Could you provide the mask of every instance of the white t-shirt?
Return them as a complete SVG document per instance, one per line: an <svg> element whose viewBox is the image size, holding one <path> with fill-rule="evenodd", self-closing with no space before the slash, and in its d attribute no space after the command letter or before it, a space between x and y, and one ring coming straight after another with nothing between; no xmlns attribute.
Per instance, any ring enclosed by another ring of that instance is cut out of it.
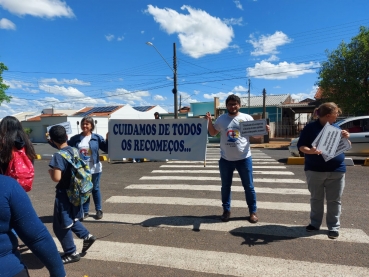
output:
<svg viewBox="0 0 369 277"><path fill-rule="evenodd" d="M93 164L93 160L91 158L91 153L92 153L90 148L89 143L91 139L91 135L88 136L82 136L82 139L78 146L78 150L79 150L81 156L86 163L88 163L92 174L102 172L102 165L100 161L97 162L99 163Z"/></svg>
<svg viewBox="0 0 369 277"><path fill-rule="evenodd" d="M220 143L221 157L229 161L234 161L244 159L251 156L250 145L249 137L240 137L240 129L239 122L246 121L252 121L253 119L249 114L239 113L237 116L233 117L228 114L223 114L215 121L214 128L221 133Z"/></svg>

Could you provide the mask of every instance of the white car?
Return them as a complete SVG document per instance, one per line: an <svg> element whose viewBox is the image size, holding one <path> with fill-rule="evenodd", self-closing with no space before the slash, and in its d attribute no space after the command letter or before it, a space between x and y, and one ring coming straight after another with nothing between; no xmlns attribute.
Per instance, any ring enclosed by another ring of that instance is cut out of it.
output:
<svg viewBox="0 0 369 277"><path fill-rule="evenodd" d="M369 115L367 116L350 117L343 120L337 122L341 129L346 130L350 132L350 139L352 148L345 152L346 155L357 156L365 156L369 157ZM297 144L299 138L293 138L288 148L292 156L296 156L297 157L305 155L297 149Z"/></svg>

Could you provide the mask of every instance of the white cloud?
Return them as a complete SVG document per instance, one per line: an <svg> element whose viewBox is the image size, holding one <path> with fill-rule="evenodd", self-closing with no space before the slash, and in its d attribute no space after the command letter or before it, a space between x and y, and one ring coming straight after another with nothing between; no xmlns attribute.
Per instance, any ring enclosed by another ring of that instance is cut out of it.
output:
<svg viewBox="0 0 369 277"><path fill-rule="evenodd" d="M56 0L0 0L0 6L12 13L20 16L25 15L29 15L39 17L53 18L54 17L68 17L70 18L75 16L72 10L64 1Z"/></svg>
<svg viewBox="0 0 369 277"><path fill-rule="evenodd" d="M4 80L4 83L11 89L24 89L24 87L34 87L35 85L31 83L28 83L23 81L15 80Z"/></svg>
<svg viewBox="0 0 369 277"><path fill-rule="evenodd" d="M278 89L282 88L281 87L277 85L278 86L274 86L273 88Z"/></svg>
<svg viewBox="0 0 369 277"><path fill-rule="evenodd" d="M156 95L152 98L156 101L163 101L167 99L167 98L161 95Z"/></svg>
<svg viewBox="0 0 369 277"><path fill-rule="evenodd" d="M122 37L117 37L117 41L121 41L124 40L124 36L120 36Z"/></svg>
<svg viewBox="0 0 369 277"><path fill-rule="evenodd" d="M245 92L249 90L241 85L238 86L234 87L232 91L237 92Z"/></svg>
<svg viewBox="0 0 369 277"><path fill-rule="evenodd" d="M243 10L242 4L241 4L239 0L234 0L233 2L235 3L237 8L241 10Z"/></svg>
<svg viewBox="0 0 369 277"><path fill-rule="evenodd" d="M217 92L219 93L205 94L202 96L206 99L212 99L213 101L214 97L218 97L221 100L225 100L228 96L229 95L234 93L230 92L226 93L224 92Z"/></svg>
<svg viewBox="0 0 369 277"><path fill-rule="evenodd" d="M278 61L279 59L276 55L272 55L267 59L265 60L267 61Z"/></svg>
<svg viewBox="0 0 369 277"><path fill-rule="evenodd" d="M210 15L206 12L198 9L194 9L185 5L180 8L183 10L187 10L189 14L180 14L176 11L168 8L161 9L148 4L146 12L152 15L154 19L167 34L177 34L182 47L181 50L184 53L189 55L194 58L198 58L210 54L215 54L220 52L228 47L234 36L233 29L219 19Z"/></svg>
<svg viewBox="0 0 369 277"><path fill-rule="evenodd" d="M23 81L15 80L4 80L4 83L9 86L9 89L16 89L26 91L34 94L39 92L40 91L36 89L32 89L37 86L36 85L32 83L28 83ZM13 99L12 100L13 102Z"/></svg>
<svg viewBox="0 0 369 277"><path fill-rule="evenodd" d="M135 105L137 103L144 101L143 97L149 97L150 93L147 91L129 91L123 88L119 88L112 92L108 92L104 93L112 99L117 99L125 102L131 105Z"/></svg>
<svg viewBox="0 0 369 277"><path fill-rule="evenodd" d="M307 98L314 99L314 97L317 91L318 87L319 86L314 85L309 89L306 90L309 92L304 92L291 94L291 97L294 99L301 101Z"/></svg>
<svg viewBox="0 0 369 277"><path fill-rule="evenodd" d="M235 45L230 45L229 48L231 48L236 49L237 53L238 54L242 54L243 53L243 49L238 46L239 45L233 44Z"/></svg>
<svg viewBox="0 0 369 277"><path fill-rule="evenodd" d="M259 39L256 39L254 35L252 33L250 36L250 40L246 40L246 42L248 42L254 46L255 50L256 51L251 52L251 55L256 56L265 55L276 54L280 52L276 51L277 47L291 42L293 40L287 37L287 35L280 31L276 31L273 35L261 35Z"/></svg>
<svg viewBox="0 0 369 277"><path fill-rule="evenodd" d="M2 18L0 21L0 29L16 30L16 25L11 21L5 18Z"/></svg>
<svg viewBox="0 0 369 277"><path fill-rule="evenodd" d="M87 86L91 85L90 82L85 82L81 80L75 78L73 79L65 79L59 80L56 78L45 78L38 81L41 83L52 83L60 85L64 84L73 85L82 85Z"/></svg>
<svg viewBox="0 0 369 277"><path fill-rule="evenodd" d="M109 41L112 41L114 39L114 35L110 34L106 35L105 34L105 38Z"/></svg>
<svg viewBox="0 0 369 277"><path fill-rule="evenodd" d="M145 32L146 31L141 31L141 34L144 34Z"/></svg>
<svg viewBox="0 0 369 277"><path fill-rule="evenodd" d="M238 18L223 19L223 22L227 24L228 25L237 25L241 26L243 25L242 23L243 19L241 16L240 18L236 19Z"/></svg>
<svg viewBox="0 0 369 277"><path fill-rule="evenodd" d="M194 103L199 101L191 97L197 93L191 94L191 95L185 92L180 92L181 98L181 102L182 102L181 104L182 106L187 103Z"/></svg>
<svg viewBox="0 0 369 277"><path fill-rule="evenodd" d="M260 63L256 63L254 67L250 67L246 69L248 77L273 80L278 80L290 78L295 78L302 75L309 73L316 73L316 67L319 67L319 63L312 62L299 64L293 63L282 62L278 64L273 64L269 62L265 61L261 61Z"/></svg>
<svg viewBox="0 0 369 277"><path fill-rule="evenodd" d="M194 94L197 95L201 92L198 90L194 90Z"/></svg>
<svg viewBox="0 0 369 277"><path fill-rule="evenodd" d="M77 89L73 87L67 87L55 85L52 86L44 84L40 84L39 87L42 90L51 94L55 94L61 96L74 98L77 97L85 97L85 95Z"/></svg>

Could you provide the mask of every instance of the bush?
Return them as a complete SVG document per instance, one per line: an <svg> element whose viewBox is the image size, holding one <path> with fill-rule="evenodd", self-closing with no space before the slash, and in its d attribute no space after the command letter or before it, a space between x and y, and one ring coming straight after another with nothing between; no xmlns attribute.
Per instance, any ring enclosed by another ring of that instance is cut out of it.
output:
<svg viewBox="0 0 369 277"><path fill-rule="evenodd" d="M32 132L33 130L30 128L24 128L25 133L29 136Z"/></svg>

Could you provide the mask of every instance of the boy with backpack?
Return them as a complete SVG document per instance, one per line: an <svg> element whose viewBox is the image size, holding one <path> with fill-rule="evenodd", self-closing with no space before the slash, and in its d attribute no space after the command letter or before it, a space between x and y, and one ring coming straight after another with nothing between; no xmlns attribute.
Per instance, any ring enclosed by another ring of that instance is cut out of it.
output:
<svg viewBox="0 0 369 277"><path fill-rule="evenodd" d="M92 189L91 176L88 166L83 161L73 147L67 146L67 136L65 128L59 125L55 125L49 130L50 140L60 150L52 156L49 166L50 166L49 173L52 180L57 183L53 219L53 229L56 236L60 242L64 252L62 259L64 264L76 262L80 261L80 255L76 250L76 245L74 244L72 231L78 238L83 239L83 244L82 253L85 253L92 245L96 239L84 226L80 220L83 216L83 210L82 206L88 197Z"/></svg>

